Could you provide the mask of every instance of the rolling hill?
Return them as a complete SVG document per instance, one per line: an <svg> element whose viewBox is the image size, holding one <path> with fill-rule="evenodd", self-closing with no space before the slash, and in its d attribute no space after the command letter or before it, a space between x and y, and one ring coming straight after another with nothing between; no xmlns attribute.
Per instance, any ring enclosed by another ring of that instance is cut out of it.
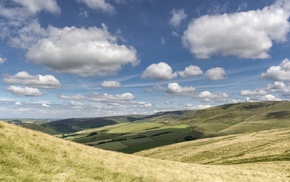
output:
<svg viewBox="0 0 290 182"><path fill-rule="evenodd" d="M212 137L255 132L259 131L290 127L290 102L286 101L274 102L253 102L230 104L223 105L200 110L194 110L161 112L148 116L138 115L118 116L95 118L72 118L48 122L28 123L22 123L21 126L58 136L62 138L94 147L127 153L132 153L156 147L204 138Z"/></svg>
<svg viewBox="0 0 290 182"><path fill-rule="evenodd" d="M285 101L281 102L240 103L223 105L196 111L182 111L162 112L147 116L125 116L91 119L91 122L96 125L98 121L113 121L117 123L96 128L91 128L83 123L89 123L89 119L81 120L83 119L71 119L42 124L40 127L45 127L46 130L51 127L58 128L56 124L60 123L65 126L59 128L71 127L74 126L74 129L90 128L76 132L59 135L60 137L80 143L100 148L128 153L132 153L156 147L192 140L211 137L254 132L279 128L290 127L290 102Z"/></svg>
<svg viewBox="0 0 290 182"><path fill-rule="evenodd" d="M81 181L170 181L261 181L289 181L289 176L290 166L288 161L239 164L237 165L204 165L178 162L154 159L108 151L82 145L72 142L63 140L49 135L1 122L0 123L0 181Z"/></svg>
<svg viewBox="0 0 290 182"><path fill-rule="evenodd" d="M136 153L137 155L161 159L177 161L189 163L210 164L237 164L261 162L288 161L290 166L290 128L284 128L282 129L276 129L244 134L240 134L223 136L203 139L165 146L147 150Z"/></svg>

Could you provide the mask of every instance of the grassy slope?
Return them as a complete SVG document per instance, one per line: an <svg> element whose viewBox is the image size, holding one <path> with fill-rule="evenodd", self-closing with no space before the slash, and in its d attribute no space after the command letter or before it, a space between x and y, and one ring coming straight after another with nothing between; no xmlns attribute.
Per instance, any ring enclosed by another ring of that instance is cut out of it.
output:
<svg viewBox="0 0 290 182"><path fill-rule="evenodd" d="M290 102L271 102L247 103L229 104L197 111L182 111L164 112L149 116L137 116L139 117L128 116L105 118L110 120L117 119L122 122L118 124L93 129L89 129L66 135L66 139L72 140L76 142L100 148L119 151L127 153L132 153L156 147L185 141L185 136L190 136L194 139L205 137L209 137L243 133L248 133L278 128L290 127ZM95 135L91 135L92 132L99 132ZM131 120L135 120L135 122L127 122ZM177 128L180 126L186 126L182 128Z"/></svg>
<svg viewBox="0 0 290 182"><path fill-rule="evenodd" d="M203 132L207 136L216 135L225 135L232 134L245 133L266 130L278 128L290 127L290 102L285 101L281 102L269 102L247 103L229 104L210 108L197 111L192 113L192 115L175 122L186 123L192 125L197 130Z"/></svg>
<svg viewBox="0 0 290 182"><path fill-rule="evenodd" d="M290 165L284 162L224 166L190 164L152 159L106 151L74 143L60 139L41 133L0 122L0 181L102 181L183 181L285 181L289 180L289 175Z"/></svg>
<svg viewBox="0 0 290 182"><path fill-rule="evenodd" d="M290 166L290 128L286 128L284 129L277 129L238 135L231 135L211 138L201 139L194 141L187 142L161 147L139 152L138 155L161 159L204 164L233 164L278 161L288 161Z"/></svg>

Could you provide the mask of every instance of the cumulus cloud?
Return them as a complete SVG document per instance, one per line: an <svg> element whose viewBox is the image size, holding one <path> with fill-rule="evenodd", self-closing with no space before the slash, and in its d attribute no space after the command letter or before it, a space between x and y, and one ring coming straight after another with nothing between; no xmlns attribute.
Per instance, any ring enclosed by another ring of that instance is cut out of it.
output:
<svg viewBox="0 0 290 182"><path fill-rule="evenodd" d="M46 29L44 36L42 31L38 32L34 32L30 28L26 33L30 32L32 34L28 37L38 36L39 38L32 44L32 42L28 42L26 57L33 62L45 66L50 69L60 72L76 74L82 76L105 76L115 74L120 70L121 70L123 65L130 64L135 65L139 63L136 53L137 51L132 47L124 45L119 45L117 37L112 35L108 32L107 28L104 24L102 28L93 27L85 28L68 27L58 28L51 26ZM27 43L26 39L21 39L22 36L21 31L18 38L18 42Z"/></svg>
<svg viewBox="0 0 290 182"><path fill-rule="evenodd" d="M174 73L172 69L167 63L163 62L161 62L157 64L152 64L146 68L146 69L143 73L141 77L142 79L151 78L149 79L165 80L169 80L177 77L177 73L175 71Z"/></svg>
<svg viewBox="0 0 290 182"><path fill-rule="evenodd" d="M241 90L240 93L242 96L259 95L263 95L267 94L267 91L264 89L256 89L254 90Z"/></svg>
<svg viewBox="0 0 290 182"><path fill-rule="evenodd" d="M222 68L216 67L218 68L213 68L208 70L208 72L207 70L205 74L206 78L213 80L221 80L225 78L225 70Z"/></svg>
<svg viewBox="0 0 290 182"><path fill-rule="evenodd" d="M0 64L2 64L7 60L5 58L0 57Z"/></svg>
<svg viewBox="0 0 290 182"><path fill-rule="evenodd" d="M85 98L86 97L81 94L77 94L75 95L68 96L66 95L60 95L59 98L63 99L78 100L84 100Z"/></svg>
<svg viewBox="0 0 290 182"><path fill-rule="evenodd" d="M289 59L285 58L278 66L271 66L266 72L261 74L261 77L266 79L273 80L281 81L283 80L290 81L290 63Z"/></svg>
<svg viewBox="0 0 290 182"><path fill-rule="evenodd" d="M141 101L139 101L139 102L135 101L136 102L132 102L132 104L138 107L149 108L154 106L149 102Z"/></svg>
<svg viewBox="0 0 290 182"><path fill-rule="evenodd" d="M108 93L103 94L93 93L93 94L87 97L87 98L89 101L100 102L117 102L115 103L123 102L127 102L135 99L135 97L134 95L130 93L116 94L106 94Z"/></svg>
<svg viewBox="0 0 290 182"><path fill-rule="evenodd" d="M43 75L45 76L39 75L31 75L28 73L24 71L22 71L17 73L13 76L7 75L5 75L3 81L7 84L20 84L32 87L39 88L45 88L47 89L52 88L56 88L61 86L60 82L54 76L50 75Z"/></svg>
<svg viewBox="0 0 290 182"><path fill-rule="evenodd" d="M169 24L175 27L176 27L180 26L182 19L183 21L186 17L187 19L187 15L184 10L185 9L173 9L170 14L171 14L171 18L170 19Z"/></svg>
<svg viewBox="0 0 290 182"><path fill-rule="evenodd" d="M198 110L208 108L212 106L210 105L197 105L189 104L185 104L184 107L184 109L191 110Z"/></svg>
<svg viewBox="0 0 290 182"><path fill-rule="evenodd" d="M281 94L286 93L290 93L290 85L280 81L276 81L276 82L273 83L275 84L268 84L266 88L269 92L274 92L283 93Z"/></svg>
<svg viewBox="0 0 290 182"><path fill-rule="evenodd" d="M232 56L236 56L241 58L260 59L264 59L269 57L268 53L273 44L273 40L278 43L287 41L287 35L290 29L290 26L288 21L289 15L289 2L277 0L273 5L261 9L229 14L215 15L206 15L193 20L188 26L182 38L184 46L187 48L198 58L204 59L209 58L213 55Z"/></svg>
<svg viewBox="0 0 290 182"><path fill-rule="evenodd" d="M266 95L270 93L279 93L283 95L289 93L290 93L290 85L285 83L281 81L276 81L273 83L271 83L267 85L267 86L263 88L259 88L252 90L241 90L240 93L243 96L251 96L262 95Z"/></svg>
<svg viewBox="0 0 290 182"><path fill-rule="evenodd" d="M38 40L43 38L47 36L47 32L46 29L42 28L38 21L39 20L33 20L31 21L26 23L25 26L24 26L16 31L17 36L14 35L13 37L11 34L9 42L13 47L21 48L27 50L37 43Z"/></svg>
<svg viewBox="0 0 290 182"><path fill-rule="evenodd" d="M11 93L17 96L28 96L26 97L40 96L44 95L44 93L39 91L40 90L36 88L26 87L10 86L7 90Z"/></svg>
<svg viewBox="0 0 290 182"><path fill-rule="evenodd" d="M165 88L160 84L158 84L149 89L146 89L146 92L151 92L160 91L164 91L167 89Z"/></svg>
<svg viewBox="0 0 290 182"><path fill-rule="evenodd" d="M9 19L20 19L27 18L33 16L42 11L48 12L54 14L59 14L61 10L57 4L56 0L47 0L43 1L35 0L12 0L11 2L5 1L0 3L0 15L1 15ZM16 5L17 6L12 6L12 5Z"/></svg>
<svg viewBox="0 0 290 182"><path fill-rule="evenodd" d="M197 76L203 74L203 71L199 68L201 67L191 65L187 67L186 67L184 71L178 71L178 73L181 77L188 78L186 77Z"/></svg>
<svg viewBox="0 0 290 182"><path fill-rule="evenodd" d="M49 108L51 106L48 104L44 103L43 102L42 107Z"/></svg>
<svg viewBox="0 0 290 182"><path fill-rule="evenodd" d="M19 106L23 105L22 104L21 102L17 101L17 103L16 101L14 105Z"/></svg>
<svg viewBox="0 0 290 182"><path fill-rule="evenodd" d="M60 95L59 98L69 100L81 100L93 102L105 103L109 104L120 103L124 104L128 103L131 104L135 100L135 96L134 95L130 93L116 94L111 94L105 93L101 94L97 93L91 93L93 94L85 95L85 96L81 94L71 95ZM72 102L75 103L77 102Z"/></svg>
<svg viewBox="0 0 290 182"><path fill-rule="evenodd" d="M116 13L115 12L114 7L110 4L108 3L104 0L76 0L77 2L86 4L89 8L94 9L98 9L110 14Z"/></svg>
<svg viewBox="0 0 290 182"><path fill-rule="evenodd" d="M101 87L106 88L118 88L122 86L121 83L120 83L116 81L103 81L105 82L101 83Z"/></svg>
<svg viewBox="0 0 290 182"><path fill-rule="evenodd" d="M267 94L267 95L260 96L256 96L248 97L247 96L246 101L250 102L254 102L269 101L281 101L281 99L280 99L275 96L271 94Z"/></svg>
<svg viewBox="0 0 290 182"><path fill-rule="evenodd" d="M180 95L193 96L195 93L196 89L193 87L182 87L177 83L169 83L167 88L166 93L170 95Z"/></svg>
<svg viewBox="0 0 290 182"><path fill-rule="evenodd" d="M196 95L196 98L199 98L203 100L204 101L208 102L213 100L216 101L223 101L228 98L228 95L225 93L218 94L214 94L209 91L203 91Z"/></svg>

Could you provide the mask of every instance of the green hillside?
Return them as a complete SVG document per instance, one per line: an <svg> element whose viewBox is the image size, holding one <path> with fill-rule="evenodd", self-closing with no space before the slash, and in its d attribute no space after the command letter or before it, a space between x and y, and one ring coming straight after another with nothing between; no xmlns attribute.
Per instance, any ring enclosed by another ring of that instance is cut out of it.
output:
<svg viewBox="0 0 290 182"><path fill-rule="evenodd" d="M261 181L289 181L289 175L290 167L289 162L284 161L236 165L205 165L193 164L153 159L107 151L86 146L56 138L48 135L9 124L0 122L0 181L53 181L57 182L61 181L68 182L111 181L144 181L148 182L159 181L166 181L170 182L183 181Z"/></svg>
<svg viewBox="0 0 290 182"><path fill-rule="evenodd" d="M245 134L232 135L217 137L203 139L166 146L143 151L136 153L138 155L161 159L203 164L237 164L248 163L263 162L284 161L288 161L290 166L290 128L285 128L283 129L277 129Z"/></svg>
<svg viewBox="0 0 290 182"><path fill-rule="evenodd" d="M33 123L29 124L22 124L25 127L51 134L59 134L58 136L62 138L94 147L128 153L132 153L156 147L204 138L254 132L273 129L290 127L290 102L284 101L279 102L260 102L228 104L195 111L180 111L162 112L147 116L136 115L95 118L74 118L49 122L37 124Z"/></svg>
<svg viewBox="0 0 290 182"><path fill-rule="evenodd" d="M286 101L274 101L272 102L252 102L232 104L228 104L205 109L200 110L196 111L187 111L186 116L180 119L173 121L169 119L169 122L173 124L186 124L190 125L200 132L204 133L205 136L212 136L234 134L252 132L272 129L279 128L290 127L290 102ZM165 120L165 117L160 119Z"/></svg>
<svg viewBox="0 0 290 182"><path fill-rule="evenodd" d="M105 149L118 151L127 153L131 153L156 147L166 145L192 140L208 137L221 136L235 134L248 133L272 129L290 127L290 103L285 101L283 102L270 102L229 104L210 108L196 111L181 111L163 112L148 116L143 116L133 119L130 116L122 118L123 123L93 129L89 129L69 134L63 135L61 137L80 143ZM133 122L128 122L130 117Z"/></svg>

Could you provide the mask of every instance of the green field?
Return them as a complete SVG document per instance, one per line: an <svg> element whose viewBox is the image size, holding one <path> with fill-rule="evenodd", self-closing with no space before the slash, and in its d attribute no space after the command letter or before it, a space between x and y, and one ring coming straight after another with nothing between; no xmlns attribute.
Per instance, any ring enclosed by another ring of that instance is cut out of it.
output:
<svg viewBox="0 0 290 182"><path fill-rule="evenodd" d="M151 122L141 122L139 123L125 123L93 129L88 130L84 130L79 132L64 135L58 135L59 137L76 142L95 147L110 150L119 151L127 153L131 153L151 148L185 141L184 137L188 136L197 137L196 133L193 131L189 125L179 125L167 126L163 124Z"/></svg>

